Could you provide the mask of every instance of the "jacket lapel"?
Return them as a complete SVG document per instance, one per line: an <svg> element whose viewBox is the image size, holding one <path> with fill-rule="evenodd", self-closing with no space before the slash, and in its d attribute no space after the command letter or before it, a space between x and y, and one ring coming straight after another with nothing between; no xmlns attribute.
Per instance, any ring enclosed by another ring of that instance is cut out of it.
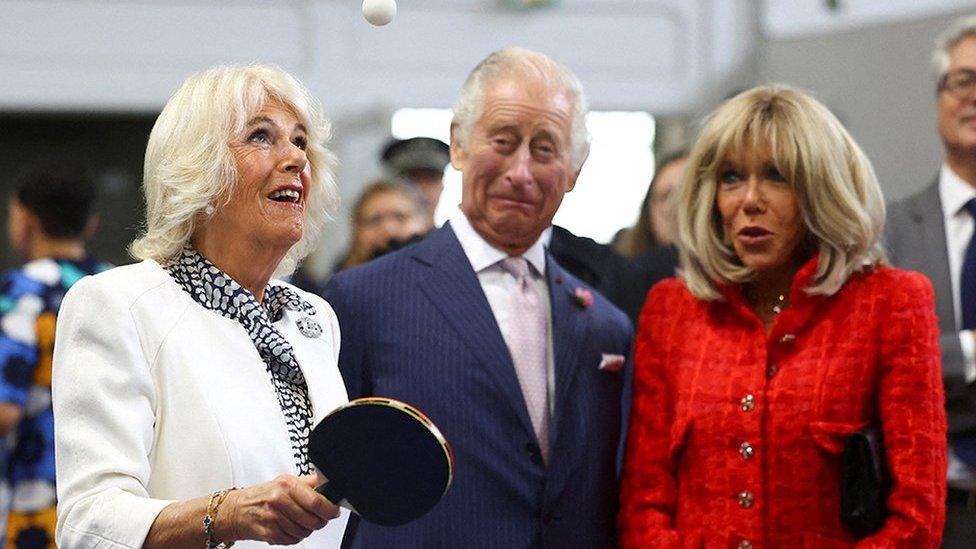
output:
<svg viewBox="0 0 976 549"><path fill-rule="evenodd" d="M418 284L421 290L465 343L482 366L493 379L529 434L534 434L515 371L511 357L477 276L450 226L446 224L416 246L413 255L414 259L428 267L428 272Z"/></svg>
<svg viewBox="0 0 976 549"><path fill-rule="evenodd" d="M547 276L550 295L554 360L555 390L555 403L550 436L553 451L559 446L562 432L566 429L565 421L567 409L571 404L569 400L580 365L579 356L585 337L586 329L590 315L589 311L578 304L574 295L575 288L564 271L547 252ZM557 452L552 452L553 456L558 456Z"/></svg>
<svg viewBox="0 0 976 549"><path fill-rule="evenodd" d="M951 280L948 262L944 217L939 191L938 179L913 201L911 216L916 226L919 237L917 249L925 255L928 275L932 282L937 296L951 296ZM943 326L944 331L955 331L955 315L952 299L937 300L937 314L941 323L948 321L949 327Z"/></svg>

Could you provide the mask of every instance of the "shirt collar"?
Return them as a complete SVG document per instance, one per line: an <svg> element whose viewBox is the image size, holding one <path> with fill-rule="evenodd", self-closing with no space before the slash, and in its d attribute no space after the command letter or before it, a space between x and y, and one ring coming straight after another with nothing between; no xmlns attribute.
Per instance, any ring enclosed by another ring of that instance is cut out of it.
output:
<svg viewBox="0 0 976 549"><path fill-rule="evenodd" d="M540 239L544 247L548 249L551 245L551 243L553 232L553 228L551 224L550 226L545 229L542 234Z"/></svg>
<svg viewBox="0 0 976 549"><path fill-rule="evenodd" d="M940 174L939 187L939 195L946 217L952 217L959 213L960 211L970 199L976 198L976 189L971 185L960 178L947 164L943 164Z"/></svg>
<svg viewBox="0 0 976 549"><path fill-rule="evenodd" d="M461 210L457 212L450 218L450 224L472 266L477 273L496 264L500 261L508 257L507 253L492 246L475 230ZM540 237L522 256L534 267L537 272L544 276L546 272L545 267L545 252L543 244L544 236Z"/></svg>

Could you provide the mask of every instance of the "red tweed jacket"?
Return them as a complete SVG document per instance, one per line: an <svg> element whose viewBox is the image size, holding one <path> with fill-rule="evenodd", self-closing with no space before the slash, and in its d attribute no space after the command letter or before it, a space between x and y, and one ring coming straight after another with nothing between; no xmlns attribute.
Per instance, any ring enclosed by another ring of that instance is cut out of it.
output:
<svg viewBox="0 0 976 549"><path fill-rule="evenodd" d="M789 307L777 317L768 334L735 285L723 288L726 301L703 302L694 298L679 279L667 279L653 288L642 312L636 345L634 400L622 482L619 524L622 547L743 548L938 547L944 522L946 459L946 425L933 292L929 281L919 274L883 267L853 276L833 297L809 296L802 290L809 285L818 261L814 258L795 276ZM887 504L891 514L881 531L859 541L844 529L839 518L840 455L846 435L872 422L881 422L893 486Z"/></svg>

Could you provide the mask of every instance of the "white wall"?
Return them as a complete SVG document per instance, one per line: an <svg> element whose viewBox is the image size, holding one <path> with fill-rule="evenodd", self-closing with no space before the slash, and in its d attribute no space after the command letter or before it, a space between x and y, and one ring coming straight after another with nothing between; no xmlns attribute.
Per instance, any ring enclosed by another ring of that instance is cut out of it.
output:
<svg viewBox="0 0 976 549"><path fill-rule="evenodd" d="M582 78L594 108L648 110L658 114L682 114L755 76L756 8L751 0L565 0L547 8L518 10L502 0L400 0L398 18L386 27L371 27L360 15L361 0L0 0L0 111L157 111L187 74L218 63L276 62L303 80L321 100L336 122L336 148L342 161L339 176L347 206L365 181L379 174L375 155L387 136L386 118L397 107L450 107L467 73L489 52L513 43L540 50L569 65ZM344 211L311 266L320 273L344 244L347 230Z"/></svg>
<svg viewBox="0 0 976 549"><path fill-rule="evenodd" d="M764 0L762 28L765 36L774 40L830 35L835 33L937 16L974 8L973 0L836 0L832 3L826 0Z"/></svg>
<svg viewBox="0 0 976 549"><path fill-rule="evenodd" d="M307 82L333 111L385 105L402 106L449 105L468 71L489 52L513 43L543 51L567 63L582 77L597 108L650 108L663 113L684 111L703 93L705 83L737 73L736 67L750 59L754 7L749 0L566 0L548 8L514 10L501 0L401 0L398 18L386 27L372 27L361 18L359 0L44 0L3 0L0 21L0 69L5 78L0 90L0 109L158 109L187 73L218 63L258 61L279 63Z"/></svg>
<svg viewBox="0 0 976 549"><path fill-rule="evenodd" d="M401 0L396 21L385 27L372 27L362 19L358 0L0 0L0 111L156 112L188 73L219 63L277 62L307 83L336 122L336 148L342 160L339 176L347 206L363 182L379 173L375 157L388 132L384 122L397 107L449 107L469 70L490 51L512 43L538 49L568 64L582 78L595 110L638 109L669 117L697 117L729 92L765 80L785 81L810 89L836 110L871 156L891 197L901 195L931 177L940 152L932 130L933 98L926 60L932 37L972 0L839 0L834 11L822 0L563 0L547 8L516 10L505 0ZM320 272L342 245L346 230L344 212L313 265Z"/></svg>

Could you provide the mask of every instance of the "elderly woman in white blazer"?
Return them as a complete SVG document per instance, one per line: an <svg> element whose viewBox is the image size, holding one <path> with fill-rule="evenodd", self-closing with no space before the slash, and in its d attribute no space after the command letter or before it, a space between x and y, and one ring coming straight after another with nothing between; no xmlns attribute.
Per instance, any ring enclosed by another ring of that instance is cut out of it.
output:
<svg viewBox="0 0 976 549"><path fill-rule="evenodd" d="M330 130L314 99L297 80L273 66L216 67L188 79L167 104L150 134L145 161L146 230L132 245L132 255L144 261L80 280L65 297L58 321L53 386L56 438L58 505L57 541L61 547L224 547L239 541L238 547L301 543L307 547L338 547L348 515L314 492L316 481L306 450L310 427L347 398L337 367L339 328L328 303L271 277L290 272L311 247L336 199L332 155L323 147Z"/></svg>

